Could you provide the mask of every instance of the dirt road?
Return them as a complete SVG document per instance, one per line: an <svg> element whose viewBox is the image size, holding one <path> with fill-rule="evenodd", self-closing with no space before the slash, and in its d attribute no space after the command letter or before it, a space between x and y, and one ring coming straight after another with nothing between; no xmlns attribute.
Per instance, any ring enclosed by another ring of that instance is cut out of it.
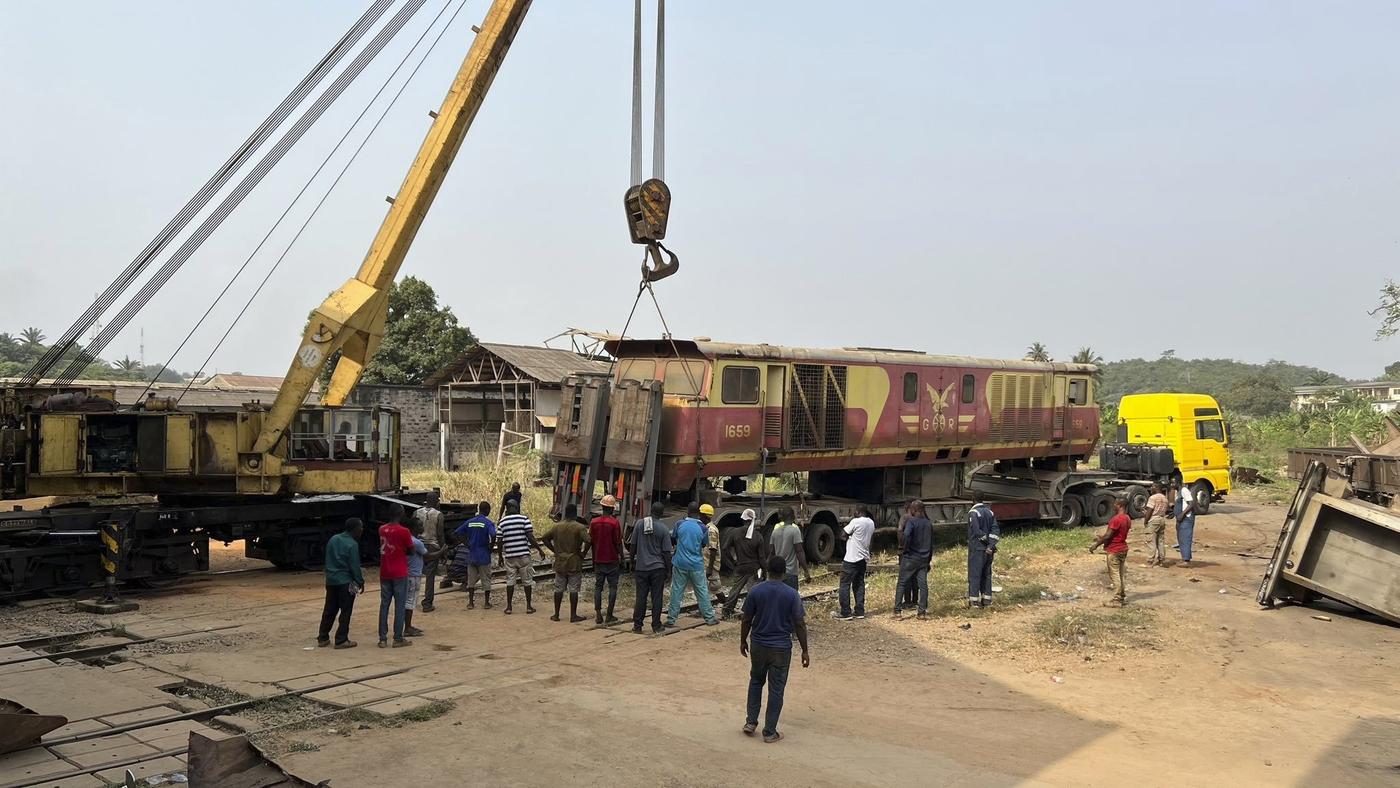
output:
<svg viewBox="0 0 1400 788"><path fill-rule="evenodd" d="M1032 573L1050 598L969 615L958 613L924 622L891 618L887 580L875 581L866 622L829 620L830 602L811 603L813 666L793 669L779 744L768 745L741 735L748 662L738 654L736 623L655 638L549 621L543 602L536 616L464 609L460 593L441 597L438 611L418 617L428 636L409 649L374 649L375 599L362 598L352 630L360 649L309 649L320 604L319 576L308 573L258 572L228 575L145 599L132 624L237 622L221 643L141 656L144 667L253 694L275 691L271 683L320 672L400 668L455 697L442 717L392 728L328 722L294 733L283 762L306 776L341 786L388 784L570 785L604 780L617 785L731 785L769 780L798 785L1376 785L1400 782L1400 629L1338 609L1259 609L1252 598L1264 560L1272 544L1282 512L1278 507L1224 504L1198 522L1197 568L1146 569L1136 533L1130 565L1129 613L1105 618L1103 558L1080 551L998 559L1006 583ZM15 611L0 617L0 628L16 626Z"/></svg>

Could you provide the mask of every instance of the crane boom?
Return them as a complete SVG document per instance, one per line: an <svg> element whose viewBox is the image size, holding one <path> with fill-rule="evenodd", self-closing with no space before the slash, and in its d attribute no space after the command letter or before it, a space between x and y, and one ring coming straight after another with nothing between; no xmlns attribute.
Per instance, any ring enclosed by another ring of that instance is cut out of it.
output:
<svg viewBox="0 0 1400 788"><path fill-rule="evenodd" d="M356 276L339 288L314 311L275 402L267 412L252 451L243 455L242 462L261 465L258 456L272 452L284 435L328 361L337 350L342 352L322 401L331 406L341 405L357 382L382 339L386 320L389 290L455 156L480 107L531 4L531 0L494 0L396 196Z"/></svg>

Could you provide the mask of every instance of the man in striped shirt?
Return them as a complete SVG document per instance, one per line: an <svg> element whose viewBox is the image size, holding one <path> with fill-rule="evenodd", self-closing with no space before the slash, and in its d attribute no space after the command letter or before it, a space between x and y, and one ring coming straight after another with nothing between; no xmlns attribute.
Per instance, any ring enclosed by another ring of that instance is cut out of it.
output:
<svg viewBox="0 0 1400 788"><path fill-rule="evenodd" d="M508 500L498 527L498 553L506 569L507 579L505 614L511 614L515 587L518 581L523 585L527 615L537 611L532 604L533 576L533 566L529 552L532 547L538 551L541 562L545 559L544 550L536 539L531 520L519 510L519 505L516 501Z"/></svg>

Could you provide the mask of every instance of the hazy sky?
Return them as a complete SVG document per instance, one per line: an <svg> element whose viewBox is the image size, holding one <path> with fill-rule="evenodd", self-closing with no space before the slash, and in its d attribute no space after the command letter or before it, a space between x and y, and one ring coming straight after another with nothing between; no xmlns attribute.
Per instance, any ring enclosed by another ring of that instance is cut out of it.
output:
<svg viewBox="0 0 1400 788"><path fill-rule="evenodd" d="M657 290L677 335L822 346L869 345L1016 358L1035 340L1061 358L1088 344L1111 360L1175 349L1180 357L1280 358L1365 378L1400 357L1400 339L1375 343L1369 309L1386 277L1398 275L1395 213L1400 192L1400 5L1390 2L1001 2L997 3L671 2L668 8L668 179L675 197L668 242L682 257L681 271ZM368 5L368 1L260 2L25 3L9 7L0 34L0 331L35 325L59 335ZM631 2L537 0L401 272L426 278L481 339L534 344L568 326L620 330L636 290L640 249L629 244L620 203L628 178ZM473 0L213 364L220 372L284 373L307 312L355 271L428 126L486 4ZM431 0L417 19L105 355L137 355L141 325L147 361L163 361L443 2ZM310 207L306 204L250 267L250 274L174 366L194 369ZM659 333L656 316L644 305L630 333Z"/></svg>

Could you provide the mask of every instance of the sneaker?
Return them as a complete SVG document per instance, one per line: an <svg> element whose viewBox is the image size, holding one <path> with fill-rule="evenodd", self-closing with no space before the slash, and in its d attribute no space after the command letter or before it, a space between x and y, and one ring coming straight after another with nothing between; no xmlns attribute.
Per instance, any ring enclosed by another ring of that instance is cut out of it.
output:
<svg viewBox="0 0 1400 788"><path fill-rule="evenodd" d="M920 612L916 614L916 619L922 621L927 619L927 614L924 612Z"/></svg>
<svg viewBox="0 0 1400 788"><path fill-rule="evenodd" d="M405 637L421 637L425 635L425 632L419 628L413 627L405 630Z"/></svg>
<svg viewBox="0 0 1400 788"><path fill-rule="evenodd" d="M398 639L393 642L392 647L396 648L412 646L413 642L406 639Z"/></svg>
<svg viewBox="0 0 1400 788"><path fill-rule="evenodd" d="M764 743L776 743L784 737L780 732L775 732L770 734L766 733L763 736Z"/></svg>
<svg viewBox="0 0 1400 788"><path fill-rule="evenodd" d="M643 628L639 626L635 626L631 628L631 632L638 635L643 634Z"/></svg>
<svg viewBox="0 0 1400 788"><path fill-rule="evenodd" d="M757 728L757 723L751 722L747 722L743 727L743 733L748 736L753 736Z"/></svg>
<svg viewBox="0 0 1400 788"><path fill-rule="evenodd" d="M614 616L606 616L603 622L607 625L613 625L621 623L621 619Z"/></svg>
<svg viewBox="0 0 1400 788"><path fill-rule="evenodd" d="M595 625L602 625L604 622L603 614L599 613L595 613Z"/></svg>
<svg viewBox="0 0 1400 788"><path fill-rule="evenodd" d="M328 638L318 638L316 642L317 647L325 647L330 645L332 641Z"/></svg>
<svg viewBox="0 0 1400 788"><path fill-rule="evenodd" d="M383 639L378 640L378 648L387 648L388 644L387 640Z"/></svg>
<svg viewBox="0 0 1400 788"><path fill-rule="evenodd" d="M868 617L863 613L859 613L854 616L854 620L864 620Z"/></svg>
<svg viewBox="0 0 1400 788"><path fill-rule="evenodd" d="M705 621L705 626L716 626L721 622L716 618Z"/></svg>
<svg viewBox="0 0 1400 788"><path fill-rule="evenodd" d="M423 602L419 608L420 611L426 613L433 612L435 608L432 603Z"/></svg>
<svg viewBox="0 0 1400 788"><path fill-rule="evenodd" d="M527 606L526 611L527 614L532 614L536 612L537 612L535 608L531 606Z"/></svg>
<svg viewBox="0 0 1400 788"><path fill-rule="evenodd" d="M358 643L352 640L347 640L340 643L336 643L334 646L335 649L346 649L353 648L357 647Z"/></svg>
<svg viewBox="0 0 1400 788"><path fill-rule="evenodd" d="M837 620L848 621L853 620L854 616L848 613L841 613L837 611L830 611L830 617Z"/></svg>

